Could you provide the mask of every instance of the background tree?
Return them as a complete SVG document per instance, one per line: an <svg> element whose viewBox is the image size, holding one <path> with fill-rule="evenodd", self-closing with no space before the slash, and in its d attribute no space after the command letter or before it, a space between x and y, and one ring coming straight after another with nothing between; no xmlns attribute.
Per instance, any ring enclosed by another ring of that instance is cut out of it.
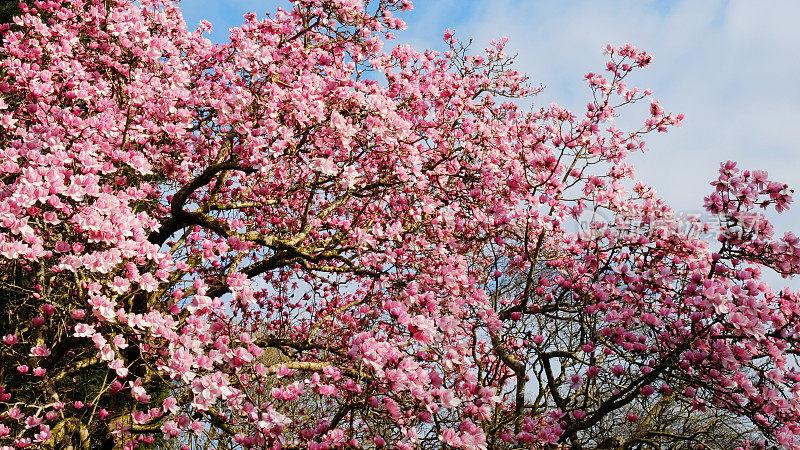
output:
<svg viewBox="0 0 800 450"><path fill-rule="evenodd" d="M12 23L13 17L19 14L20 11L19 6L19 2L11 0L3 0L0 4L0 24L8 24Z"/></svg>
<svg viewBox="0 0 800 450"><path fill-rule="evenodd" d="M724 445L798 447L797 294L772 290L760 279L763 266L787 275L797 273L800 250L795 235L776 236L760 208L785 209L791 198L787 186L724 162L705 207L720 218L717 243L699 238L713 227L697 222L689 233L647 186L635 180L626 155L644 148L643 135L680 124L649 93L626 85L629 73L650 63L651 56L629 45L608 48L608 75L586 74L593 96L580 117L556 105L524 113L513 100L536 94L504 53L505 38L476 55L446 31L447 52L419 52L402 45L383 53L382 42L404 24L392 13L412 7L409 1L304 0L261 21L250 13L222 46L204 38L208 23L188 32L176 4L168 1L72 1L22 6L22 25L4 35L0 90L0 278L3 294L0 440L7 445L67 448L132 448L160 437L197 446L320 448L363 446L494 448L621 448ZM626 105L649 100L649 114L639 130L623 131L609 123ZM569 222L587 214L612 218L581 233L569 233Z"/></svg>

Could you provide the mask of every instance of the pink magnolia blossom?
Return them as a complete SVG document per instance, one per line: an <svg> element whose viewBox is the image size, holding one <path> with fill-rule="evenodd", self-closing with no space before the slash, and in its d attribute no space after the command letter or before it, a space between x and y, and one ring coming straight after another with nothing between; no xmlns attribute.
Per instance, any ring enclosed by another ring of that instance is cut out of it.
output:
<svg viewBox="0 0 800 450"><path fill-rule="evenodd" d="M132 382L131 392L134 398L138 401L144 403L148 403L151 399L150 395L146 392L145 388L141 385L142 379L138 379Z"/></svg>
<svg viewBox="0 0 800 450"><path fill-rule="evenodd" d="M337 174L338 170L335 164L331 159L325 158L314 158L308 166L314 171L319 172L325 175L332 176Z"/></svg>

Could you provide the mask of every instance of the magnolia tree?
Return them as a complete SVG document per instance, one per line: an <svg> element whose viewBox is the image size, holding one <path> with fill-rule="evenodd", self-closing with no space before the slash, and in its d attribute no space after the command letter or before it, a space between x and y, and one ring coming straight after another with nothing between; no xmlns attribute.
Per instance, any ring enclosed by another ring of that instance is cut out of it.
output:
<svg viewBox="0 0 800 450"><path fill-rule="evenodd" d="M208 23L188 31L176 4L167 0L50 0L29 2L5 36L0 53L0 330L0 444L8 448L133 448L145 444L190 448L597 448L800 448L800 376L796 359L800 331L800 298L789 290L774 291L760 278L765 267L790 277L800 270L800 247L794 235L776 236L762 209L784 210L791 199L787 186L724 162L704 206L718 221L681 223L649 187L635 180L626 155L644 149L643 136L681 123L649 94L626 84L628 74L649 64L651 56L630 46L608 47L606 73L585 75L593 95L579 115L556 105L524 112L513 100L537 94L503 51L505 38L477 55L446 31L447 51L422 53L401 45L384 52L383 43L405 24L392 13L412 7L408 0L302 0L261 20L251 13L223 45L205 39ZM649 102L649 113L638 130L620 130L612 120L626 104ZM573 233L576 218L608 218Z"/></svg>

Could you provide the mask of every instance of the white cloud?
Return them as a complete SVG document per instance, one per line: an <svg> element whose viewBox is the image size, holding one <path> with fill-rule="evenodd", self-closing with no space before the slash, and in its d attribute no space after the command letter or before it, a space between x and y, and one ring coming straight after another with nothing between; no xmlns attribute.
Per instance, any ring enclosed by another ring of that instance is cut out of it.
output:
<svg viewBox="0 0 800 450"><path fill-rule="evenodd" d="M797 137L800 126L800 62L796 48L800 38L797 23L800 18L800 2L693 1L689 0L669 2L669 9L663 7L668 2L621 0L603 1L502 1L483 2L459 27L460 35L473 35L481 44L502 35L511 37L511 48L519 54L519 70L530 74L547 88L539 103L546 104L553 100L575 109L585 104L587 93L581 74L602 69L601 47L606 43L618 44L630 42L655 54L653 66L633 78L633 85L652 89L668 110L687 114L683 128L647 139L650 152L633 158L640 179L654 186L676 210L698 211L721 161L736 160L742 168L767 170L773 178L787 183L797 190L797 201L788 213L771 216L778 230L800 232L800 148ZM632 124L629 116L622 118L621 123ZM800 279L790 284L800 288Z"/></svg>

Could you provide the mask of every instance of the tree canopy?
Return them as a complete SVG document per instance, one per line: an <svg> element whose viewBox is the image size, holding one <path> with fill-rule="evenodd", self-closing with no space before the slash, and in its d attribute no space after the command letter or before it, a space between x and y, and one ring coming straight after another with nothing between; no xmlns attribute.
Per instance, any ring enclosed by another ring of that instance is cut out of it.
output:
<svg viewBox="0 0 800 450"><path fill-rule="evenodd" d="M167 0L49 0L22 4L16 26L4 33L0 61L0 445L19 448L134 448L151 444L189 448L575 448L800 448L800 377L796 357L800 332L800 299L794 291L772 289L761 277L765 269L790 276L800 272L800 240L790 233L778 237L763 211L787 209L792 191L763 172L723 162L704 205L717 222L683 221L645 184L635 178L628 154L645 150L644 136L680 125L681 115L668 114L650 92L628 85L630 74L651 64L651 55L630 45L608 46L605 72L585 74L591 92L586 108L577 114L555 104L524 110L517 102L538 93L505 52L505 37L479 52L445 31L446 52L418 51L407 45L385 46L405 24L395 13L412 8L410 0L299 0L261 19L250 13L223 45L206 39L207 23L189 31L177 3ZM612 120L633 103L650 105L639 129L619 130ZM601 217L581 230L572 226L580 219Z"/></svg>

